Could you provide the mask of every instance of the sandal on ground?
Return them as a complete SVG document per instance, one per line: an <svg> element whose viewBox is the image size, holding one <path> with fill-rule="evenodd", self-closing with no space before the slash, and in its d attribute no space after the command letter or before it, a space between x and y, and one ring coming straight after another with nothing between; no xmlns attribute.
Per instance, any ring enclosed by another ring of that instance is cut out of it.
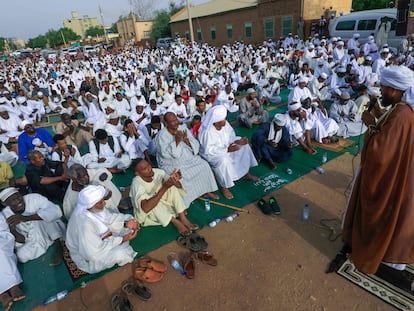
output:
<svg viewBox="0 0 414 311"><path fill-rule="evenodd" d="M202 262L202 263L207 264L211 266L217 266L218 262L214 255L206 251L202 251L202 252L195 253L194 257Z"/></svg>
<svg viewBox="0 0 414 311"><path fill-rule="evenodd" d="M164 274L153 270L149 268L136 268L134 272L134 277L135 279L143 282L152 283L158 282L163 278Z"/></svg>
<svg viewBox="0 0 414 311"><path fill-rule="evenodd" d="M117 294L112 297L111 302L112 310L115 311L133 311L133 308L128 298L122 296L122 295Z"/></svg>
<svg viewBox="0 0 414 311"><path fill-rule="evenodd" d="M191 256L189 256L186 261L183 268L186 273L186 278L191 279L193 279L195 276L195 265L194 258Z"/></svg>
<svg viewBox="0 0 414 311"><path fill-rule="evenodd" d="M146 257L147 258L138 258L137 261L138 267L145 268L149 268L157 272L164 273L167 271L167 266L161 262L159 261L154 260L150 258Z"/></svg>
<svg viewBox="0 0 414 311"><path fill-rule="evenodd" d="M10 296L12 297L14 303L21 300L25 298L26 298L26 296L23 291L22 291L18 285L16 285L9 289Z"/></svg>
<svg viewBox="0 0 414 311"><path fill-rule="evenodd" d="M204 238L203 236L197 234L193 234L193 236L196 241L200 247L201 250L206 248L208 247L208 243L207 242Z"/></svg>
<svg viewBox="0 0 414 311"><path fill-rule="evenodd" d="M0 300L2 304L3 308L4 311L9 311L13 304L13 298L9 295L7 294L7 290L5 294L4 292L1 296Z"/></svg>
<svg viewBox="0 0 414 311"><path fill-rule="evenodd" d="M279 215L281 212L280 207L278 203L274 197L271 197L269 200L269 204L273 214L275 215Z"/></svg>
<svg viewBox="0 0 414 311"><path fill-rule="evenodd" d="M177 243L181 246L190 250L194 252L197 252L201 250L202 249L196 239L194 234L189 235L191 236L181 236L177 238Z"/></svg>
<svg viewBox="0 0 414 311"><path fill-rule="evenodd" d="M259 208L262 212L263 214L267 215L271 215L273 213L272 209L269 204L269 203L264 200L265 199L260 199L257 204Z"/></svg>
<svg viewBox="0 0 414 311"><path fill-rule="evenodd" d="M144 284L139 281L134 282L136 283L132 283L128 282L123 285L121 289L122 291L125 295L129 295L136 294L138 298L139 298L144 301L146 301L150 300L152 295L150 289L145 286Z"/></svg>

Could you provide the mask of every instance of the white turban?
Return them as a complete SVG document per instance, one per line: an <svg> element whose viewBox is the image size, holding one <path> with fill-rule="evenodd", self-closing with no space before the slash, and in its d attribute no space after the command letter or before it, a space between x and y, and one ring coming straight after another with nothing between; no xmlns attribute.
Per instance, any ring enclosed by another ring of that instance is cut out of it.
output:
<svg viewBox="0 0 414 311"><path fill-rule="evenodd" d="M17 189L13 187L8 187L10 188L6 188L0 192L0 201L4 202L11 196L16 193L18 193L18 191Z"/></svg>
<svg viewBox="0 0 414 311"><path fill-rule="evenodd" d="M209 109L206 114L205 117L204 121L202 123L200 130L200 134L205 130L209 129L214 123L225 120L227 116L227 110L225 106L221 105L216 105Z"/></svg>
<svg viewBox="0 0 414 311"><path fill-rule="evenodd" d="M292 103L288 105L288 111L295 111L301 108L301 104L299 103Z"/></svg>
<svg viewBox="0 0 414 311"><path fill-rule="evenodd" d="M368 91L368 94L374 96L379 97L381 96L381 92L379 88L377 87L370 87Z"/></svg>
<svg viewBox="0 0 414 311"><path fill-rule="evenodd" d="M413 71L408 68L404 66L393 66L386 68L382 71L380 83L385 86L390 87L394 89L405 91L401 100L405 102L410 105L410 106L414 112L414 75Z"/></svg>
<svg viewBox="0 0 414 311"><path fill-rule="evenodd" d="M279 113L275 115L272 121L274 123L278 126L285 126L287 121L286 116L285 114L279 114Z"/></svg>

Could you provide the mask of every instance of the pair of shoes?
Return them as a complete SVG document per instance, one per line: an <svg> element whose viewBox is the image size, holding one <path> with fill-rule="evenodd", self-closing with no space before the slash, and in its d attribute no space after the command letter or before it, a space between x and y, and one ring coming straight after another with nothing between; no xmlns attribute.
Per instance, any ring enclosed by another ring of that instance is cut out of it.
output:
<svg viewBox="0 0 414 311"><path fill-rule="evenodd" d="M111 302L112 310L115 311L133 311L133 307L130 302L128 298L124 296L117 294L112 297Z"/></svg>
<svg viewBox="0 0 414 311"><path fill-rule="evenodd" d="M211 266L217 266L218 263L216 257L215 259L214 255L206 251L201 251L203 252L198 252L194 254L194 258L199 260L203 263L207 264Z"/></svg>
<svg viewBox="0 0 414 311"><path fill-rule="evenodd" d="M157 272L164 273L167 271L167 266L162 262L152 259L148 257L141 257L137 259L137 264L139 268L148 268L153 270Z"/></svg>
<svg viewBox="0 0 414 311"><path fill-rule="evenodd" d="M267 203L264 199L260 199L257 204L259 208L262 212L262 213L266 215L270 215L272 214L272 210L268 202Z"/></svg>
<svg viewBox="0 0 414 311"><path fill-rule="evenodd" d="M152 295L150 289L146 287L143 283L139 281L135 281L134 283L132 282L128 282L123 285L121 289L124 294L126 295L130 295L134 294L139 298L144 301L147 301L151 299Z"/></svg>
<svg viewBox="0 0 414 311"><path fill-rule="evenodd" d="M162 280L164 276L164 273L159 272L149 268L148 268L139 267L134 270L134 277L135 279L143 282L152 283L158 282Z"/></svg>
<svg viewBox="0 0 414 311"><path fill-rule="evenodd" d="M191 234L187 236L181 236L177 238L177 243L181 246L190 250L194 252L198 252L208 247L208 244L205 239L201 235L194 233Z"/></svg>
<svg viewBox="0 0 414 311"><path fill-rule="evenodd" d="M280 206L279 205L274 197L270 197L269 202L270 208L272 209L272 213L275 215L279 215L281 212Z"/></svg>

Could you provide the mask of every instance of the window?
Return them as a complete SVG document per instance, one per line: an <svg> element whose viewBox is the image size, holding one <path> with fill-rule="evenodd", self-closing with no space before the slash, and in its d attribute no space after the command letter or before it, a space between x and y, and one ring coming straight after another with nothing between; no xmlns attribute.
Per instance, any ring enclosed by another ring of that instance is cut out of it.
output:
<svg viewBox="0 0 414 311"><path fill-rule="evenodd" d="M356 22L357 21L353 20L351 21L346 21L338 22L338 24L336 26L335 30L354 30Z"/></svg>
<svg viewBox="0 0 414 311"><path fill-rule="evenodd" d="M270 38L274 37L274 23L273 18L269 18L265 19L265 36L266 38Z"/></svg>
<svg viewBox="0 0 414 311"><path fill-rule="evenodd" d="M231 39L233 35L232 26L233 25L227 25L226 28L227 34L227 38L230 39Z"/></svg>
<svg viewBox="0 0 414 311"><path fill-rule="evenodd" d="M190 36L189 31L186 31L185 34L185 38L189 41L190 40Z"/></svg>
<svg viewBox="0 0 414 311"><path fill-rule="evenodd" d="M201 29L197 29L197 39L198 41L202 41L203 40L202 35L202 30Z"/></svg>
<svg viewBox="0 0 414 311"><path fill-rule="evenodd" d="M249 38L252 37L252 23L245 23L245 37Z"/></svg>
<svg viewBox="0 0 414 311"><path fill-rule="evenodd" d="M216 40L216 29L217 28L213 27L211 29L210 27L211 39L212 40Z"/></svg>
<svg viewBox="0 0 414 311"><path fill-rule="evenodd" d="M287 37L289 33L293 32L292 31L293 21L293 17L291 16L283 16L282 19L282 35L283 37Z"/></svg>
<svg viewBox="0 0 414 311"><path fill-rule="evenodd" d="M149 38L150 36L151 31L143 31L143 37L145 38Z"/></svg>
<svg viewBox="0 0 414 311"><path fill-rule="evenodd" d="M358 23L358 30L375 30L377 21L378 20L374 19L372 20L360 20Z"/></svg>

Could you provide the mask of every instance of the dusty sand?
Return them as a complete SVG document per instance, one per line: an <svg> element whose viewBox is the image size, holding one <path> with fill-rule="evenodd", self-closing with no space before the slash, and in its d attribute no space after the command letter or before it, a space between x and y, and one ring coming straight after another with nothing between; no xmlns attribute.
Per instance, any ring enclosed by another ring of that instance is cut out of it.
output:
<svg viewBox="0 0 414 311"><path fill-rule="evenodd" d="M344 310L395 310L391 306L334 273L328 275L324 272L329 262L341 247L341 238L333 242L328 240L329 232L320 225L320 219L337 219L332 224L337 233L340 232L339 221L344 210L346 200L344 193L352 178L352 155L346 154L325 164L326 174L320 175L314 171L271 194L276 197L282 209L281 215L276 217L264 216L253 203L247 206L250 214L244 213L231 223L221 223L213 229L207 227L200 231L209 243L209 251L214 253L219 262L216 268L197 262L195 279L189 280L179 274L170 267L162 281L158 283L148 285L153 295L151 301L144 302L135 297L129 297L136 310ZM112 295L119 291L121 284L132 275L132 267L128 265L110 273L99 279L91 282L84 288L73 291L63 300L45 307L39 307L35 310L111 310L110 301ZM173 242L148 254L154 258L166 261L169 252L186 252ZM305 202L310 204L310 219L307 223L302 220L302 212ZM354 161L355 166L360 162L358 156Z"/></svg>

